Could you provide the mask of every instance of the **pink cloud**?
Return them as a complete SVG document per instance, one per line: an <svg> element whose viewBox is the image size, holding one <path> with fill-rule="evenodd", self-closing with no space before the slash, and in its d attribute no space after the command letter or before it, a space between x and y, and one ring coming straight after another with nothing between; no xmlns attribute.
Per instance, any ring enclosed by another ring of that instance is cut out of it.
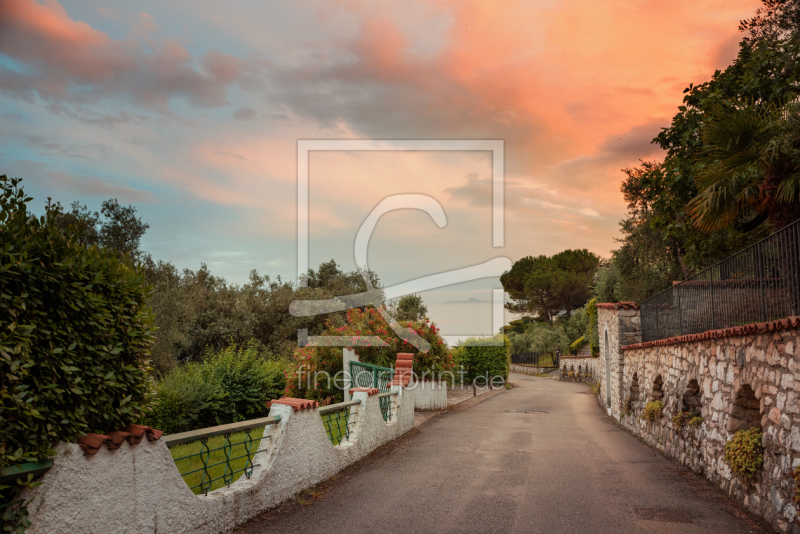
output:
<svg viewBox="0 0 800 534"><path fill-rule="evenodd" d="M137 103L148 107L166 109L171 98L181 97L198 106L221 106L227 104L226 89L237 81L242 71L242 60L220 52L211 51L200 58L201 69L196 68L188 51L176 40L169 40L149 50L135 40L116 40L82 22L71 19L63 6L55 0L48 0L43 4L30 0L0 0L0 52L18 61L24 67L22 72L3 68L0 89L8 95L30 99L33 94L50 101L89 102L98 98L127 96ZM141 13L144 28L154 28L154 22L149 15Z"/></svg>

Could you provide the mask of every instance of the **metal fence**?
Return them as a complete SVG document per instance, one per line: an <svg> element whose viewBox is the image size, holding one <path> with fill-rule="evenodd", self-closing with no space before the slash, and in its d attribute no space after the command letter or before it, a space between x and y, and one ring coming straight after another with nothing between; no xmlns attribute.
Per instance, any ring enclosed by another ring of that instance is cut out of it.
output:
<svg viewBox="0 0 800 534"><path fill-rule="evenodd" d="M641 303L642 341L649 341L754 323L770 321L800 314L800 224L799 220L736 254L650 298Z"/></svg>
<svg viewBox="0 0 800 534"><path fill-rule="evenodd" d="M358 411L355 407L359 405L362 401L357 400L339 403L324 407L319 409L319 413L322 419L323 425L329 438L334 446L339 445L341 442L349 439L356 424Z"/></svg>
<svg viewBox="0 0 800 534"><path fill-rule="evenodd" d="M165 436L164 440L171 452L179 472L192 491L197 494L204 494L224 486L228 486L244 474L248 478L252 475L253 469L259 465L253 463L254 456L263 450L258 449L265 427L276 424L280 421L280 417L274 416Z"/></svg>
<svg viewBox="0 0 800 534"><path fill-rule="evenodd" d="M350 361L351 384L355 387L377 388L381 393L385 393L389 391L389 386L394 376L394 369L374 365L361 362Z"/></svg>
<svg viewBox="0 0 800 534"><path fill-rule="evenodd" d="M511 364L526 365L541 367L559 367L559 356L558 352L552 353L528 352L511 355Z"/></svg>
<svg viewBox="0 0 800 534"><path fill-rule="evenodd" d="M350 368L351 380L353 387L377 388L380 392L379 398L381 411L383 415L384 420L387 421L391 418L392 405L396 392L389 392L389 385L393 379L395 370L393 369L360 362L350 361Z"/></svg>

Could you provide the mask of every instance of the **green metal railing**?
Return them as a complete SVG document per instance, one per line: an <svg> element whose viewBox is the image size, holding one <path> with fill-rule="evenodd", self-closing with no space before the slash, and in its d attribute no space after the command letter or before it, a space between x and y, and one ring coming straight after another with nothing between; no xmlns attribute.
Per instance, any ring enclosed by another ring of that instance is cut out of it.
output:
<svg viewBox="0 0 800 534"><path fill-rule="evenodd" d="M9 485L16 480L20 478L35 478L45 473L53 467L53 459L45 459L32 462L27 462L10 466L0 467L0 484L5 485ZM0 511L12 506L24 503L24 499L20 499L0 504Z"/></svg>
<svg viewBox="0 0 800 534"><path fill-rule="evenodd" d="M319 412L322 419L323 425L329 438L334 446L338 446L341 442L349 439L357 422L357 415L358 411L352 408L360 404L361 400L333 404L325 407L319 408Z"/></svg>
<svg viewBox="0 0 800 534"><path fill-rule="evenodd" d="M350 361L350 367L351 381L354 387L378 388L381 394L389 391L389 386L394 376L394 369L374 365L360 362Z"/></svg>
<svg viewBox="0 0 800 534"><path fill-rule="evenodd" d="M254 468L260 465L252 463L255 455L264 449L258 449L265 428L280 422L280 416L274 416L213 427L166 436L162 437L170 450L181 475L194 493L206 495L210 492L223 486L229 486L243 474L248 478L252 475ZM241 436L241 440L237 440L236 436Z"/></svg>
<svg viewBox="0 0 800 534"><path fill-rule="evenodd" d="M392 411L394 407L398 391L389 391L391 392L383 393L379 394L378 397L381 411L384 421L389 421L392 416Z"/></svg>
<svg viewBox="0 0 800 534"><path fill-rule="evenodd" d="M395 370L393 369L360 362L350 361L350 367L351 381L354 387L378 388L380 392L379 398L381 411L383 415L384 420L388 421L391 417L393 398L385 394L389 393L389 385L393 379Z"/></svg>

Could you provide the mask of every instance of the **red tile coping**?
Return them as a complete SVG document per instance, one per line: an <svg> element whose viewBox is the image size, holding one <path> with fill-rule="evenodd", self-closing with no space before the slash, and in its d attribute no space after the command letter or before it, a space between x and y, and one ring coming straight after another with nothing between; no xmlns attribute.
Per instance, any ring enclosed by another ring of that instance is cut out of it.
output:
<svg viewBox="0 0 800 534"><path fill-rule="evenodd" d="M296 411L304 410L309 409L317 409L319 405L318 401L307 400L305 399L289 398L284 397L279 399L271 401L271 405L278 404L287 405L292 407Z"/></svg>
<svg viewBox="0 0 800 534"><path fill-rule="evenodd" d="M409 384L413 370L413 353L398 353L395 369L395 373L392 382L388 385L393 386L398 386L405 387Z"/></svg>
<svg viewBox="0 0 800 534"><path fill-rule="evenodd" d="M380 390L378 388L374 388L356 387L357 388L352 388L348 391L351 395L356 392L364 392L368 394L368 396L372 396L378 394Z"/></svg>
<svg viewBox="0 0 800 534"><path fill-rule="evenodd" d="M639 306L635 302L631 301L624 301L626 302L606 303L600 303L596 304L596 308L609 309L617 309L634 310L638 310Z"/></svg>
<svg viewBox="0 0 800 534"><path fill-rule="evenodd" d="M149 441L154 441L160 439L163 434L161 430L154 429L148 426L130 424L121 431L112 431L102 434L90 433L76 441L86 455L92 455L96 453L100 450L101 446L105 444L109 450L119 449L125 440L132 445L138 444L146 436Z"/></svg>
<svg viewBox="0 0 800 534"><path fill-rule="evenodd" d="M793 316L785 319L767 322L756 323L728 328L708 331L702 333L680 336L658 340L626 345L621 348L624 350L632 350L648 348L658 346L665 346L683 343L738 336L788 329L800 328L800 316Z"/></svg>

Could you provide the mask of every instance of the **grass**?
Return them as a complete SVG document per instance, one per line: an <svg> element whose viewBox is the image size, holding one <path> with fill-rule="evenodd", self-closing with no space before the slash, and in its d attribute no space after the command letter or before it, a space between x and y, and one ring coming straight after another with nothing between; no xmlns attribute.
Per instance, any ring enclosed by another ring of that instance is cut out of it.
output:
<svg viewBox="0 0 800 534"><path fill-rule="evenodd" d="M326 413L321 415L324 427L329 438L334 446L338 445L346 439L346 433L348 424L353 424L349 421L350 407L344 409Z"/></svg>
<svg viewBox="0 0 800 534"><path fill-rule="evenodd" d="M170 449L173 459L191 456L177 461L176 465L180 473L186 473L203 468L203 463L199 455L202 445L200 440L175 446ZM230 436L230 440L233 445L230 454L231 459L246 455L246 449L243 443L246 435L244 431ZM182 477L190 488L200 484L203 474L202 470ZM259 427L251 430L251 436L253 440L250 452L255 453L260 440L263 435L264 427ZM225 460L224 449L212 451L208 461L209 465L216 464ZM209 468L209 473L212 479L223 476L226 468L226 463ZM225 440L225 436L217 436L209 439L208 444L209 449L215 449L223 447ZM230 462L233 471L242 470L246 466L247 457L242 457ZM221 488L227 484L220 478L212 483L209 491ZM244 471L239 471L233 475L232 482L241 477ZM191 489L196 494L202 493L200 486Z"/></svg>

